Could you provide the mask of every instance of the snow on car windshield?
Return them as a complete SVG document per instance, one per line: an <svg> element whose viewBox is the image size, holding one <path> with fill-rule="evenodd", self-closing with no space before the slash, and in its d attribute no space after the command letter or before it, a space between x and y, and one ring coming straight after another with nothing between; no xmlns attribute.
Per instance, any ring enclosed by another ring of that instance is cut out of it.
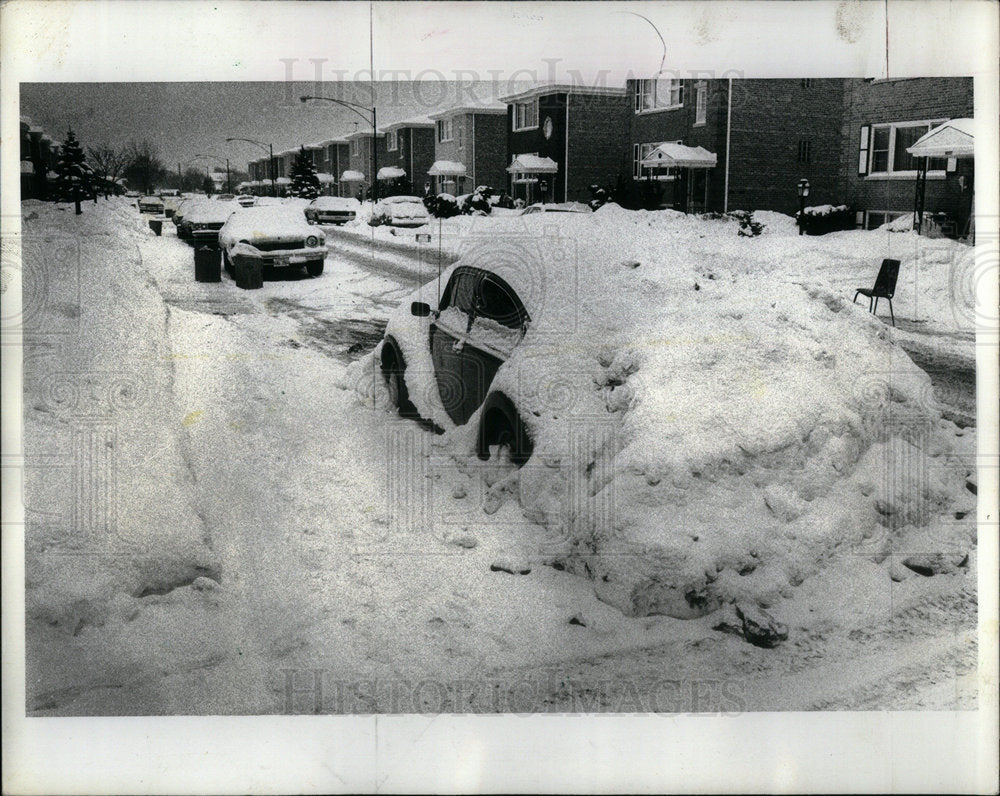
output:
<svg viewBox="0 0 1000 796"><path fill-rule="evenodd" d="M306 222L301 208L277 205L269 206L237 209L227 222L227 228L231 235L252 235L260 237L270 234L281 234L296 231L304 227L304 234L314 234Z"/></svg>
<svg viewBox="0 0 1000 796"><path fill-rule="evenodd" d="M235 212L241 209L239 204L232 202L209 201L199 203L185 214L185 218L192 223L211 223L224 222Z"/></svg>

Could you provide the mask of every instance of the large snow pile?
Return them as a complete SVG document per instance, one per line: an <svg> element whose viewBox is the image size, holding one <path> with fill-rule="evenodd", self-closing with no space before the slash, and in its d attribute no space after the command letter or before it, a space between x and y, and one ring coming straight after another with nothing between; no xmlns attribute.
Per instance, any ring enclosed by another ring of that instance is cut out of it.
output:
<svg viewBox="0 0 1000 796"><path fill-rule="evenodd" d="M929 379L892 340L891 330L841 293L744 265L737 246L750 253L759 241L733 238L723 246L729 256L715 258L669 240L702 234L715 237L727 223L668 213L628 214L608 204L594 215L617 223L594 225L586 215L552 228L543 217L522 220L518 228L482 225L486 240L472 245L455 267L468 263L495 271L519 294L532 319L523 341L497 373L492 388L511 397L535 444L529 464L492 486L486 507L515 492L526 514L549 530L539 552L556 565L591 577L600 596L630 614L663 613L680 617L701 615L730 600L749 599L769 605L840 552L882 560L916 533L967 553L973 541L939 518L968 510L974 498L965 488L966 469L949 465L954 428L940 418ZM443 444L473 467L479 412L463 427L455 428L442 409L427 344L429 319L412 317L406 300L387 328L403 346L411 398L422 415L447 430ZM416 292L411 299L435 303L436 284ZM347 378L373 372L366 357ZM633 225L660 229L656 235L634 234Z"/></svg>

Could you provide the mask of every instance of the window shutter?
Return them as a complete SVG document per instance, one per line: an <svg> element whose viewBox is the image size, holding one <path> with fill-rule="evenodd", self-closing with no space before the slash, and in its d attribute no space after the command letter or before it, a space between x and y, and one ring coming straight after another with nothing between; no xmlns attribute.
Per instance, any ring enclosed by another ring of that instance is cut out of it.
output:
<svg viewBox="0 0 1000 796"><path fill-rule="evenodd" d="M866 175L868 172L870 140L871 129L870 125L865 125L860 128L860 142L858 168L859 175Z"/></svg>
<svg viewBox="0 0 1000 796"><path fill-rule="evenodd" d="M640 176L640 144L633 144L633 179L638 180Z"/></svg>

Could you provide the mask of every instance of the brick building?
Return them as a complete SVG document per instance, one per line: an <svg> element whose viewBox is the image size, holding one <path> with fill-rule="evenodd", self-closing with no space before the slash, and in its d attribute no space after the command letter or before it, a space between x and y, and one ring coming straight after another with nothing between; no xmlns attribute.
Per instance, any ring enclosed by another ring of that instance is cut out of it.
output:
<svg viewBox="0 0 1000 796"><path fill-rule="evenodd" d="M794 214L798 208L797 184L800 179L809 179L812 203L839 203L842 193L838 180L841 152L841 117L843 110L843 80L831 79L680 80L682 79L628 80L627 89L630 105L627 132L633 189L648 203L689 212L768 209ZM652 167L650 157L661 143L677 144L679 166L673 166L669 157ZM701 149L713 158L684 151Z"/></svg>
<svg viewBox="0 0 1000 796"><path fill-rule="evenodd" d="M506 149L507 105L498 102L489 104L455 106L429 116L435 123L434 161L429 172L432 193L446 192L457 196L471 192L476 186L487 185L498 191L506 188L508 181L506 167L509 162Z"/></svg>
<svg viewBox="0 0 1000 796"><path fill-rule="evenodd" d="M624 168L623 131L627 129L629 109L625 89L548 84L500 98L507 106L507 156L509 180L506 187L512 196L531 202L585 201L591 197L587 187L593 183L613 183Z"/></svg>
<svg viewBox="0 0 1000 796"><path fill-rule="evenodd" d="M914 210L918 163L905 149L931 129L948 120L973 117L973 80L965 77L878 80L852 79L845 81L841 135L842 149L840 180L843 187L842 200L856 211L858 225L871 229ZM924 207L928 214L941 214L961 232L968 224L973 202L973 160L940 158L928 160Z"/></svg>
<svg viewBox="0 0 1000 796"><path fill-rule="evenodd" d="M358 130L344 137L349 145L348 167L340 176L340 181L345 184L344 191L346 196L356 196L360 195L365 198L370 194L372 175L372 155L373 135L371 131ZM379 150L383 147L381 140L385 134L379 131L377 135Z"/></svg>
<svg viewBox="0 0 1000 796"><path fill-rule="evenodd" d="M422 194L428 172L434 161L435 143L435 122L428 117L423 116L392 123L381 128L384 135L379 145L378 172L379 196Z"/></svg>
<svg viewBox="0 0 1000 796"><path fill-rule="evenodd" d="M23 117L19 119L20 157L20 187L22 199L45 199L48 195L48 175L54 171L58 158L59 142L54 141L40 128L33 125L29 119Z"/></svg>

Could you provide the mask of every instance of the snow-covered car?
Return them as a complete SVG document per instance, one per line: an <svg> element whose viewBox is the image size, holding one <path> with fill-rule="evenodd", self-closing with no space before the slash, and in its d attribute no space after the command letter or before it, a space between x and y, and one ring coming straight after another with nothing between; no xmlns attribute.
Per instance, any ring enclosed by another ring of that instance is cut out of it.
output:
<svg viewBox="0 0 1000 796"><path fill-rule="evenodd" d="M187 236L193 244L206 243L215 246L218 242L219 232L230 216L240 208L237 203L229 201L222 201L210 200L197 203L186 214L183 220Z"/></svg>
<svg viewBox="0 0 1000 796"><path fill-rule="evenodd" d="M323 196L313 200L305 210L305 215L308 222L313 224L328 225L339 225L355 219L360 211L361 207L360 203L356 198L345 197Z"/></svg>
<svg viewBox="0 0 1000 796"><path fill-rule="evenodd" d="M263 265L276 267L303 266L312 277L322 274L327 251L323 231L307 223L300 208L283 206L266 206L236 209L219 231L218 238L227 270L232 270L233 249L240 245L240 253L246 256L255 256Z"/></svg>
<svg viewBox="0 0 1000 796"><path fill-rule="evenodd" d="M174 212L172 219L177 229L177 234L180 239L188 239L190 236L190 225L187 221L189 214L199 205L209 201L204 196L198 197L188 198L181 201Z"/></svg>
<svg viewBox="0 0 1000 796"><path fill-rule="evenodd" d="M212 197L215 201L222 202L230 202L236 199L236 195L229 193L223 193Z"/></svg>
<svg viewBox="0 0 1000 796"><path fill-rule="evenodd" d="M242 207L253 207L256 203L256 199L253 195L247 194L241 194L236 197L236 202Z"/></svg>
<svg viewBox="0 0 1000 796"><path fill-rule="evenodd" d="M541 213L577 213L588 214L593 212L591 208L587 205L579 202L564 202L562 203L538 203L530 205L522 210L521 215L531 215Z"/></svg>
<svg viewBox="0 0 1000 796"><path fill-rule="evenodd" d="M137 199L141 196L140 192L131 190L125 192L125 197L132 199Z"/></svg>
<svg viewBox="0 0 1000 796"><path fill-rule="evenodd" d="M180 204L185 200L180 196L165 196L163 199L163 214L168 218L172 218Z"/></svg>
<svg viewBox="0 0 1000 796"><path fill-rule="evenodd" d="M163 214L164 210L164 202L159 196L151 195L140 197L138 204L139 213Z"/></svg>
<svg viewBox="0 0 1000 796"><path fill-rule="evenodd" d="M382 223L399 227L414 227L421 226L429 222L429 214L422 200L414 196L393 196L382 200L376 204L373 213L373 219L377 219Z"/></svg>
<svg viewBox="0 0 1000 796"><path fill-rule="evenodd" d="M527 518L545 528L546 552L562 569L591 578L599 597L630 615L664 614L679 618L700 617L737 600L772 604L826 564L827 557L870 547L877 563L888 547L886 511L915 527L914 540L938 527L925 507L940 499L942 522L951 506L943 495L961 496L961 470L942 487L925 479L904 487L883 484L886 457L898 445L910 455L917 429L942 429L929 378L908 358L882 324L838 290L746 267L735 234L730 260L693 259L689 247L663 245L663 234L604 208L593 216L566 216L559 235L546 230L544 215L522 217L519 224L484 218L476 227L477 238L442 275L439 301L436 279L418 289L390 315L382 343L349 374L358 392L432 423L444 433L438 445L474 471L482 459L483 510L493 514L505 499L516 499ZM949 429L927 443L948 452ZM663 214L663 222L678 230L687 217ZM384 379L372 385L370 369L380 366ZM892 358L891 384L881 373Z"/></svg>

